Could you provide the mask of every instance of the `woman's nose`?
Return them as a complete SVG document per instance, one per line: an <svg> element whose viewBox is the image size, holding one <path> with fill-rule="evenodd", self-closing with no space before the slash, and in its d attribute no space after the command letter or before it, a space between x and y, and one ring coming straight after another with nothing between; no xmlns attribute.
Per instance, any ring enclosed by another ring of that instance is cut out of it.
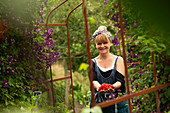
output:
<svg viewBox="0 0 170 113"><path fill-rule="evenodd" d="M104 47L104 44L102 42L101 47Z"/></svg>

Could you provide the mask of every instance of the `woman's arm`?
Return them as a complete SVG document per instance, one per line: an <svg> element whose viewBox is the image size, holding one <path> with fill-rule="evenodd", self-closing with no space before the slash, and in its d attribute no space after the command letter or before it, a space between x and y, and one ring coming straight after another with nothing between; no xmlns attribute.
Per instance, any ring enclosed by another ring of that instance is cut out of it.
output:
<svg viewBox="0 0 170 113"><path fill-rule="evenodd" d="M124 61L122 57L119 57L117 62L116 69L116 70L124 76L125 76L125 68Z"/></svg>
<svg viewBox="0 0 170 113"><path fill-rule="evenodd" d="M98 90L98 88L102 85L97 81L93 81L94 88L97 90Z"/></svg>
<svg viewBox="0 0 170 113"><path fill-rule="evenodd" d="M117 71L124 76L125 76L125 70L124 61L122 57L119 57L117 61L116 68ZM122 82L118 81L112 85L115 87L113 88L117 89L121 87L121 83Z"/></svg>

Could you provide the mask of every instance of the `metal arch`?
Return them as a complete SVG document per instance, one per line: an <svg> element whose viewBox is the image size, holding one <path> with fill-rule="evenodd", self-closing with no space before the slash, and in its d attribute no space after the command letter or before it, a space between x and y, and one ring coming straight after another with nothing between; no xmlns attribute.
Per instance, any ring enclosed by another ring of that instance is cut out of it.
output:
<svg viewBox="0 0 170 113"><path fill-rule="evenodd" d="M68 20L70 16L71 13L80 6L84 3L84 0L81 2L83 3L81 3L71 10L68 15L66 21L66 23L62 23L48 24L48 21L49 17L53 11L57 9L57 8L69 0L65 0L65 1L61 3L49 12L48 17L47 15L46 23L44 24L38 24L41 26L46 26L46 30L48 31L48 26L66 26L67 28L67 36L68 44L69 60L70 72L70 76L60 78L56 79L53 80L52 75L51 64L50 67L50 72L51 80L48 80L38 84L34 84L36 85L40 85L39 84L51 82L52 88L53 104L54 107L55 105L54 98L53 83L55 81L60 81L58 80L69 79L70 77L71 81L72 94L73 108L73 112L75 113L74 103L74 99L73 86L72 73L71 58L70 48L69 35Z"/></svg>
<svg viewBox="0 0 170 113"><path fill-rule="evenodd" d="M63 4L69 0L66 0L64 1L57 6L49 12L48 16L47 17L45 27L46 25L47 32L48 30L48 21L49 17L54 10L55 10ZM61 25L59 24L58 24L59 26Z"/></svg>

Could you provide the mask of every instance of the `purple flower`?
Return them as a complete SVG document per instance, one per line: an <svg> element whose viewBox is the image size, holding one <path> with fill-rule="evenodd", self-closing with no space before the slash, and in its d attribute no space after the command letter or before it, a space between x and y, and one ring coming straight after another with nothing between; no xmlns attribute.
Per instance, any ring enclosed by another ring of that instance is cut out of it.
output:
<svg viewBox="0 0 170 113"><path fill-rule="evenodd" d="M42 9L39 8L38 11L38 12L41 17L43 13Z"/></svg>
<svg viewBox="0 0 170 113"><path fill-rule="evenodd" d="M45 4L47 4L48 0L44 0Z"/></svg>
<svg viewBox="0 0 170 113"><path fill-rule="evenodd" d="M115 49L117 50L115 51L120 52L120 48L119 47Z"/></svg>
<svg viewBox="0 0 170 113"><path fill-rule="evenodd" d="M106 6L108 2L108 0L105 0L104 3Z"/></svg>
<svg viewBox="0 0 170 113"><path fill-rule="evenodd" d="M50 34L54 33L53 29L48 29L48 33Z"/></svg>
<svg viewBox="0 0 170 113"><path fill-rule="evenodd" d="M149 64L145 64L143 66L145 67Z"/></svg>
<svg viewBox="0 0 170 113"><path fill-rule="evenodd" d="M7 89L9 86L9 84L7 80L3 80L3 87L4 85Z"/></svg>
<svg viewBox="0 0 170 113"><path fill-rule="evenodd" d="M117 22L113 25L116 27L120 26L119 25L119 23Z"/></svg>
<svg viewBox="0 0 170 113"><path fill-rule="evenodd" d="M133 75L133 79L131 80L131 84L135 81L135 77Z"/></svg>
<svg viewBox="0 0 170 113"><path fill-rule="evenodd" d="M137 89L138 88L138 84L134 87Z"/></svg>
<svg viewBox="0 0 170 113"><path fill-rule="evenodd" d="M139 54L137 54L133 57L136 58L140 57L139 56Z"/></svg>
<svg viewBox="0 0 170 113"><path fill-rule="evenodd" d="M10 70L8 69L7 68L5 74L8 75L10 74Z"/></svg>
<svg viewBox="0 0 170 113"><path fill-rule="evenodd" d="M113 44L117 46L118 44L119 46L119 42L116 36L115 36L113 40L112 39L112 43L115 43Z"/></svg>
<svg viewBox="0 0 170 113"><path fill-rule="evenodd" d="M37 78L35 78L36 82L39 83L41 81Z"/></svg>
<svg viewBox="0 0 170 113"><path fill-rule="evenodd" d="M109 15L108 13L107 18L109 18L110 14Z"/></svg>
<svg viewBox="0 0 170 113"><path fill-rule="evenodd" d="M34 93L35 89L31 86L30 85L30 91L31 89Z"/></svg>
<svg viewBox="0 0 170 113"><path fill-rule="evenodd" d="M13 74L14 76L15 71L13 67L11 70L11 71Z"/></svg>
<svg viewBox="0 0 170 113"><path fill-rule="evenodd" d="M27 77L32 80L34 80L32 76Z"/></svg>
<svg viewBox="0 0 170 113"><path fill-rule="evenodd" d="M23 85L22 87L26 93L28 90L24 85Z"/></svg>
<svg viewBox="0 0 170 113"><path fill-rule="evenodd" d="M140 71L139 74L141 75L143 72L144 71Z"/></svg>
<svg viewBox="0 0 170 113"><path fill-rule="evenodd" d="M112 15L112 20L116 22L118 22L119 15L120 14L116 13Z"/></svg>
<svg viewBox="0 0 170 113"><path fill-rule="evenodd" d="M34 23L35 25L39 25L38 20L36 19L34 19Z"/></svg>
<svg viewBox="0 0 170 113"><path fill-rule="evenodd" d="M40 23L44 23L43 18L41 18L40 21Z"/></svg>
<svg viewBox="0 0 170 113"><path fill-rule="evenodd" d="M129 54L132 50L130 47L128 50Z"/></svg>
<svg viewBox="0 0 170 113"><path fill-rule="evenodd" d="M131 38L130 36L127 36L127 40Z"/></svg>
<svg viewBox="0 0 170 113"><path fill-rule="evenodd" d="M110 100L110 98L108 97L105 98L108 100Z"/></svg>
<svg viewBox="0 0 170 113"><path fill-rule="evenodd" d="M136 22L135 21L132 25L132 27L136 28L136 26L137 28L139 24Z"/></svg>
<svg viewBox="0 0 170 113"><path fill-rule="evenodd" d="M59 52L57 51L53 54L58 55L59 55Z"/></svg>
<svg viewBox="0 0 170 113"><path fill-rule="evenodd" d="M121 92L121 90L119 89L116 91Z"/></svg>
<svg viewBox="0 0 170 113"><path fill-rule="evenodd" d="M112 94L108 95L112 98L114 98L116 96Z"/></svg>
<svg viewBox="0 0 170 113"><path fill-rule="evenodd" d="M43 88L46 90L48 90L50 89L44 86Z"/></svg>

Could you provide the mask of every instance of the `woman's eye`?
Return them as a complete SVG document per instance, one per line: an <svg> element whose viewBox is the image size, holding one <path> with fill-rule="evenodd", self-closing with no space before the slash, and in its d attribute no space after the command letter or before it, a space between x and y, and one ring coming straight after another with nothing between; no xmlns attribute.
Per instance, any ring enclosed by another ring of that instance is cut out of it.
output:
<svg viewBox="0 0 170 113"><path fill-rule="evenodd" d="M97 43L97 45L101 45L101 43Z"/></svg>
<svg viewBox="0 0 170 113"><path fill-rule="evenodd" d="M109 42L104 42L104 44L107 44Z"/></svg>

